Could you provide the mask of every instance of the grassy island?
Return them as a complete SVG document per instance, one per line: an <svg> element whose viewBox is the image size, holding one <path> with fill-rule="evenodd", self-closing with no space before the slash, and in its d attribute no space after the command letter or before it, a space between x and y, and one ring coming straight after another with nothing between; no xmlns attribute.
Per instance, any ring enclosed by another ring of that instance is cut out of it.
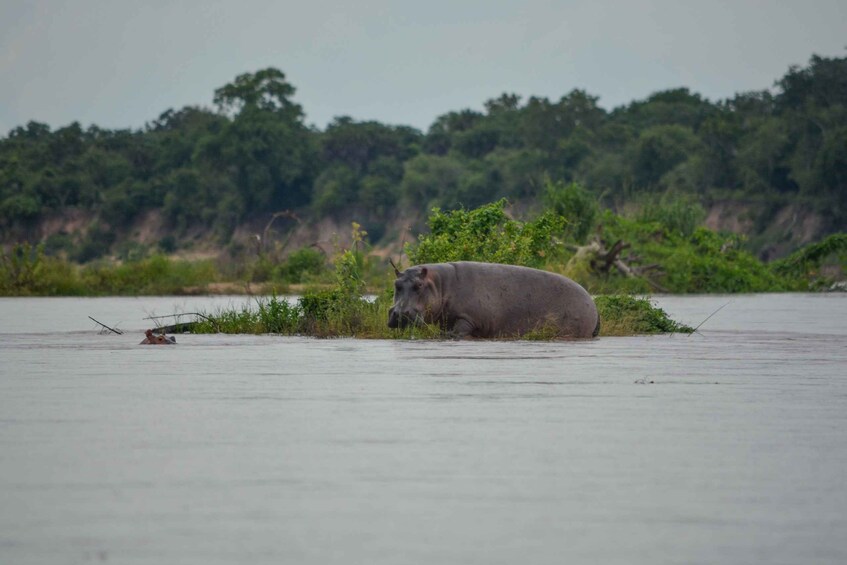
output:
<svg viewBox="0 0 847 565"><path fill-rule="evenodd" d="M425 325L403 329L389 329L386 324L392 297L386 293L369 300L359 297L346 297L336 291L322 291L305 295L293 303L277 296L256 299L254 308L247 304L240 308L205 313L189 327L192 333L269 334L290 335L305 335L324 338L349 337L372 339L438 339L444 337L443 329L433 325ZM624 295L597 296L596 301L601 318L601 336L616 336L664 333L691 333L693 329L670 319L665 312L646 299ZM559 337L554 333L541 330L519 337L526 340L553 340Z"/></svg>

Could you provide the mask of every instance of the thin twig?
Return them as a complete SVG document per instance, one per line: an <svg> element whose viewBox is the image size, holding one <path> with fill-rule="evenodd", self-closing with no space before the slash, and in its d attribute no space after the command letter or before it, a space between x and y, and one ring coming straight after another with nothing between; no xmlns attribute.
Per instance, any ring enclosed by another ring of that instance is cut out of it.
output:
<svg viewBox="0 0 847 565"><path fill-rule="evenodd" d="M146 317L142 319L148 320L152 320L171 317L177 317L189 315L193 315L198 316L208 321L213 321L209 317L203 314L195 312L185 312L187 313L182 313L166 315Z"/></svg>
<svg viewBox="0 0 847 565"><path fill-rule="evenodd" d="M705 319L701 323L697 325L689 336L689 337L695 333L697 333L697 330L711 318L726 306L730 304L733 301L731 300L724 304L717 309L713 312Z"/></svg>
<svg viewBox="0 0 847 565"><path fill-rule="evenodd" d="M102 323L90 316L87 317L104 328L118 335L122 335L123 333L122 331L112 328Z"/></svg>

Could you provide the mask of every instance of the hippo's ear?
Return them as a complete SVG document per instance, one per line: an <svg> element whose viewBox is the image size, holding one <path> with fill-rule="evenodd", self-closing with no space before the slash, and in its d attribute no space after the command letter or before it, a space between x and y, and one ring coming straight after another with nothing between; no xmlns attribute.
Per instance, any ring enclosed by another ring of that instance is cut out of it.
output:
<svg viewBox="0 0 847 565"><path fill-rule="evenodd" d="M401 273L391 258L389 258L389 261L394 270L396 278L399 278L401 275Z"/></svg>
<svg viewBox="0 0 847 565"><path fill-rule="evenodd" d="M419 274L419 278L423 279L427 277L428 271L427 267L422 267L420 270Z"/></svg>

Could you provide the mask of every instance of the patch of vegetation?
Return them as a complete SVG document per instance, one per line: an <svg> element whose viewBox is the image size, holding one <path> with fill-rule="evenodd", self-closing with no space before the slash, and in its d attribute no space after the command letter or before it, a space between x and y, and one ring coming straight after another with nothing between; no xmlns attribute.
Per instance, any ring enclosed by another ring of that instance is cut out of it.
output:
<svg viewBox="0 0 847 565"><path fill-rule="evenodd" d="M564 217L553 211L546 211L533 221L521 222L510 218L505 211L506 200L502 199L472 210L462 209L444 212L435 207L429 219L430 234L420 235L416 245L407 245L406 252L413 264L459 261L478 261L539 267L550 260L550 254L553 249L552 240L554 235L562 233L567 222Z"/></svg>
<svg viewBox="0 0 847 565"><path fill-rule="evenodd" d="M217 272L213 261L178 261L156 254L146 258L118 263L103 261L80 266L61 258L46 256L43 247L21 244L13 247L10 251L0 254L0 295L15 296L31 295L40 296L136 295L181 294L193 288L199 290L217 280Z"/></svg>
<svg viewBox="0 0 847 565"><path fill-rule="evenodd" d="M568 275L595 294L633 293L646 294L656 290L672 293L720 293L789 291L808 289L808 268L814 254L832 255L837 249L838 238L791 260L790 265L807 265L806 269L772 269L745 249L743 238L733 234L721 234L698 225L703 209L683 198L648 199L636 218L626 218L607 209L597 215L598 229L597 241L579 245L584 226L595 221L595 215L578 186L552 187L549 192L560 198L556 211L548 210L533 220L520 222L509 217L503 200L471 210L460 209L449 212L434 209L429 221L430 233L419 236L417 245L407 245L407 253L413 264L468 260L512 264L540 268ZM610 246L618 241L623 245L619 259L629 270L613 268L614 260L605 266L597 255L601 238ZM559 212L569 211L577 216L564 217Z"/></svg>
<svg viewBox="0 0 847 565"><path fill-rule="evenodd" d="M583 285L592 294L702 293L768 292L825 289L844 274L847 266L847 234L835 234L769 266L748 252L740 235L716 233L701 226L691 227L699 212L686 212L680 200L661 202L649 213L642 210L636 218L627 218L606 209L597 215L596 233L588 243L579 244L584 222L595 217L578 185L550 189L552 193L569 195L558 209L584 215L573 220L552 209L524 222L511 218L504 199L472 210L461 209L445 212L435 208L429 220L430 232L419 236L417 243L405 246L412 264L467 260L522 265L564 274ZM330 269L323 253L311 248L300 249L281 261L278 255L241 249L227 262L174 260L138 244L120 245L121 261L102 259L83 265L72 264L62 254L47 256L44 246L20 244L0 254L0 295L98 295L179 294L204 292L212 282L263 282L266 289L284 288L289 284L306 284L336 287L343 297L361 296L365 289L383 289L390 283L384 262L370 254L366 232L354 222L350 249L337 249ZM608 250L618 243L619 254L610 258ZM58 237L52 243L60 249L64 240Z"/></svg>
<svg viewBox="0 0 847 565"><path fill-rule="evenodd" d="M720 234L703 227L694 228L689 235L684 235L687 230L673 229L658 221L636 221L605 211L602 216L603 234L607 241L622 240L629 245L626 256L630 263L642 265L657 265L656 273L628 282L634 292L648 292L652 290L647 278L668 293L711 293L774 292L798 289L802 283L775 272L743 248L743 238L733 234ZM590 279L580 281L594 291L604 286L614 288L617 280L626 278L619 273L611 272L606 280Z"/></svg>
<svg viewBox="0 0 847 565"><path fill-rule="evenodd" d="M206 313L192 328L192 332L197 333L259 334L269 333L287 335L298 333L299 329L299 322L302 316L302 308L274 295L269 299L256 299L256 308L251 308L249 302L238 309L221 309L213 313Z"/></svg>
<svg viewBox="0 0 847 565"><path fill-rule="evenodd" d="M592 194L579 184L574 182L567 184L561 181L557 182L548 179L545 183L542 200L546 208L558 215L567 219L566 232L567 238L573 240L577 243L584 243L595 227L600 210L598 202Z"/></svg>
<svg viewBox="0 0 847 565"><path fill-rule="evenodd" d="M832 277L825 275L822 268L827 265L831 266L834 273L843 276L847 271L847 233L838 233L829 236L820 242L811 244L800 249L784 259L774 262L771 268L778 274L807 282L809 289L828 288L834 282Z"/></svg>
<svg viewBox="0 0 847 565"><path fill-rule="evenodd" d="M210 313L204 313L204 318L191 328L194 333L262 334L268 333L284 335L303 335L322 338L349 337L372 339L396 339L433 338L441 337L441 328L431 325L401 329L391 329L387 327L388 311L392 302L391 297L381 296L374 300L368 300L362 297L345 297L336 289L329 291L317 291L308 293L293 303L276 296L266 299L256 299L254 305L248 304L236 309L224 309Z"/></svg>
<svg viewBox="0 0 847 565"><path fill-rule="evenodd" d="M315 248L307 247L296 251L290 254L283 263L277 266L274 273L274 279L285 283L294 284L300 284L310 282L314 280L326 270L327 259L323 252Z"/></svg>
<svg viewBox="0 0 847 565"><path fill-rule="evenodd" d="M659 223L668 233L689 238L702 223L706 216L704 208L693 196L664 194L660 196L649 194L638 199L639 209L636 219L642 223Z"/></svg>
<svg viewBox="0 0 847 565"><path fill-rule="evenodd" d="M371 339L446 339L444 331L436 325L429 324L401 329L391 329L387 327L388 311L392 303L390 293L386 292L371 301L358 297L345 299L335 290L306 294L294 304L274 296L269 299L257 299L254 307L247 303L239 309L228 309L203 315L209 319L203 319L192 328L194 333L213 333L302 335L325 338L348 337ZM667 314L647 299L624 295L599 296L595 299L601 318L601 336L620 336L665 333L691 333L693 329L670 319ZM559 337L554 327L543 327L518 338L524 340L553 340Z"/></svg>
<svg viewBox="0 0 847 565"><path fill-rule="evenodd" d="M97 294L116 295L120 294L141 295L168 294L181 294L188 288L201 288L216 280L216 271L213 261L182 261L172 260L162 255L156 254L146 258L115 265L107 262L91 264L83 268L79 274L83 286Z"/></svg>
<svg viewBox="0 0 847 565"><path fill-rule="evenodd" d="M691 333L695 330L691 327L674 321L661 309L652 304L648 299L625 295L606 295L596 297L595 301L601 318L601 336L620 336L642 334L673 333Z"/></svg>
<svg viewBox="0 0 847 565"><path fill-rule="evenodd" d="M70 296L86 294L86 289L79 277L78 268L65 260L46 256L43 245L33 247L27 243L13 246L8 252L0 253L0 295L15 296L40 295L66 295Z"/></svg>

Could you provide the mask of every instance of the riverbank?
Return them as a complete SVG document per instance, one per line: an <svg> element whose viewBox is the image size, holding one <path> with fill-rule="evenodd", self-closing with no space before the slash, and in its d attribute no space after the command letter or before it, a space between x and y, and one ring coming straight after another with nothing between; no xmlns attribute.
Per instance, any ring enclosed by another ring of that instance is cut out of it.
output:
<svg viewBox="0 0 847 565"><path fill-rule="evenodd" d="M595 237L575 231L578 218L552 207L525 221L514 220L506 209L505 199L472 210L432 211L428 231L406 245L397 263L415 264L460 261L476 261L524 265L569 276L593 294L716 293L803 291L828 289L847 274L847 234L834 234L776 262L764 263L745 250L741 238L699 227L683 206L669 207L659 221L651 217L629 218L606 211L591 214L590 226L597 225ZM348 247L337 246L331 256L307 246L284 256L264 252L232 258L179 259L159 253L125 260L102 260L82 265L45 253L44 247L21 244L0 253L0 296L50 296L246 294L303 293L311 289L329 290L350 283L360 292L380 293L391 286L393 271L388 258L373 252L360 225L353 222ZM562 194L590 205L583 190L573 185L562 189Z"/></svg>

